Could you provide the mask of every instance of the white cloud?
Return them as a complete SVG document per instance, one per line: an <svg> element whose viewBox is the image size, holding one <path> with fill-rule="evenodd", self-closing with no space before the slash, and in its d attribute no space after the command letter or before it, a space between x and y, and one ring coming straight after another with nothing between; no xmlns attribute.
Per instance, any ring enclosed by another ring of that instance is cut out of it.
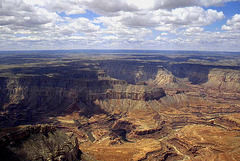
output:
<svg viewBox="0 0 240 161"><path fill-rule="evenodd" d="M108 28L102 30L101 33L111 34L124 35L140 35L144 36L144 35L152 33L153 32L149 29L145 28L133 28L124 24L123 20L121 20L125 17L125 13L124 11L123 15L119 16L109 17L99 17L95 19L94 23L101 23Z"/></svg>
<svg viewBox="0 0 240 161"><path fill-rule="evenodd" d="M205 29L202 27L191 27L187 29L186 30L187 33L192 33L201 32Z"/></svg>
<svg viewBox="0 0 240 161"><path fill-rule="evenodd" d="M49 0L22 0L27 4L33 6L38 6L46 9L51 12L64 12L68 15L73 14L81 14L86 13L86 12L83 6L79 0L59 0L55 1Z"/></svg>
<svg viewBox="0 0 240 161"><path fill-rule="evenodd" d="M227 42L236 48L240 48L238 44L240 35L235 33L240 30L239 17L239 13L232 17L222 28L222 32L210 32L204 31L204 27L224 18L224 13L216 10L202 8L205 7L222 5L227 2L236 0L175 0L100 0L60 0L56 1L48 0L0 0L0 49L17 48L37 49L44 48L55 49L56 47L61 48L138 48L163 49L167 47L173 49L177 48L186 49L195 47L199 48L207 44L218 47ZM82 14L86 13L85 17L89 15L89 11L98 14L99 17L83 18L84 17L72 18L71 14ZM65 13L65 17L59 16L61 12Z"/></svg>
<svg viewBox="0 0 240 161"><path fill-rule="evenodd" d="M190 47L205 50L213 49L216 50L220 50L225 51L230 50L234 51L235 50L239 50L240 46L239 45L240 37L240 33L233 32L231 33L227 32L213 31L205 31L201 28L192 28L184 30L177 32L176 35L176 36L182 38L181 41L181 42L185 43Z"/></svg>
<svg viewBox="0 0 240 161"><path fill-rule="evenodd" d="M218 6L222 5L227 2L235 1L239 1L237 0L210 0L212 1L208 0L199 0L199 5L207 7L212 6Z"/></svg>
<svg viewBox="0 0 240 161"><path fill-rule="evenodd" d="M157 36L155 39L155 40L160 41L158 40L165 41L168 39L166 37Z"/></svg>
<svg viewBox="0 0 240 161"><path fill-rule="evenodd" d="M143 42L145 40L143 38L139 37L140 38L134 37L131 38L127 41L132 42Z"/></svg>
<svg viewBox="0 0 240 161"><path fill-rule="evenodd" d="M68 3L64 1L60 1L57 6L57 3L50 3L53 5L47 5L51 2L46 0L41 1L39 0L34 1L26 0L14 0L10 1L2 0L2 8L0 8L0 24L1 28L0 29L1 33L8 34L25 34L29 39L29 36L39 36L39 38L48 37L53 39L55 35L58 37L62 35L71 35L75 33L79 35L79 32L92 32L97 31L100 27L91 23L89 19L83 18L72 19L70 18L63 18L58 15L55 11L64 11L68 14L77 13L78 6L72 6L67 4L73 4L78 2L70 1ZM79 12L82 12L80 7Z"/></svg>
<svg viewBox="0 0 240 161"><path fill-rule="evenodd" d="M231 18L233 19L227 20L227 24L222 26L222 28L223 30L236 31L240 32L240 14L236 14Z"/></svg>
<svg viewBox="0 0 240 161"><path fill-rule="evenodd" d="M24 27L33 27L55 22L59 20L60 18L56 13L52 12L50 12L44 8L43 8L36 6L30 5L23 2L25 1L19 0L14 0L10 1L2 0L2 8L0 9L1 19L0 21L1 25L11 25L14 27L11 27L12 29Z"/></svg>
<svg viewBox="0 0 240 161"><path fill-rule="evenodd" d="M203 8L199 7L186 7L184 8L178 8L171 11L172 12L166 11L168 12L164 11L164 12L161 10L156 11L155 16L157 16L158 19L161 24L171 24L185 27L190 26L205 26L213 23L218 20L220 20L224 18L224 16L223 12L218 12L215 10L207 9L209 10L204 10Z"/></svg>
<svg viewBox="0 0 240 161"><path fill-rule="evenodd" d="M91 23L89 19L85 18L78 18L76 19L72 19L69 21L68 22L65 26L63 25L66 29L69 28L69 29L73 29L78 32L78 31L83 32L91 32L96 31L100 29L100 26L96 25L95 25L92 23Z"/></svg>
<svg viewBox="0 0 240 161"><path fill-rule="evenodd" d="M80 4L81 4L94 11L101 14L106 15L115 14L120 11L132 11L137 10L137 9L135 4L127 3L127 1L125 0L100 0L102 1L96 0L80 0Z"/></svg>
<svg viewBox="0 0 240 161"><path fill-rule="evenodd" d="M97 22L101 22L106 26L112 26L119 27L124 25L124 26L136 28L143 27L157 27L154 29L161 31L169 31L173 29L174 28L178 28L196 26L204 26L209 25L215 22L224 18L224 16L223 12L219 12L215 10L210 9L206 10L200 7L186 7L184 8L180 8L174 9L170 11L169 10L161 9L153 11L125 12L119 12L119 16L107 17L103 17L97 18Z"/></svg>
<svg viewBox="0 0 240 161"><path fill-rule="evenodd" d="M0 19L0 25L7 25L11 24L15 22L15 17L13 16L1 16Z"/></svg>
<svg viewBox="0 0 240 161"><path fill-rule="evenodd" d="M103 39L108 40L117 40L119 38L115 36L106 36L104 37L103 38Z"/></svg>
<svg viewBox="0 0 240 161"><path fill-rule="evenodd" d="M110 16L111 14L116 15L118 11L119 12L122 11L126 12L139 11L146 10L148 11L162 9L172 9L185 7L194 6L206 7L213 6L217 6L222 5L227 2L234 1L238 1L236 0L176 0L126 0L100 0L102 1L96 0L79 0L79 3L96 12L102 14Z"/></svg>
<svg viewBox="0 0 240 161"><path fill-rule="evenodd" d="M164 33L166 32L160 34L163 36L169 35L167 34L169 33Z"/></svg>
<svg viewBox="0 0 240 161"><path fill-rule="evenodd" d="M163 25L153 28L158 31L172 31L173 30L173 26L168 24L164 25L163 27Z"/></svg>

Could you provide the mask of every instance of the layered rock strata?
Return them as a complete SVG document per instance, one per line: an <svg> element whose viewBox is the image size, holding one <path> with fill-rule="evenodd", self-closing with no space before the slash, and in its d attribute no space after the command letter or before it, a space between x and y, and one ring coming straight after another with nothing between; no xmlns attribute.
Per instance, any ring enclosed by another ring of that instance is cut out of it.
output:
<svg viewBox="0 0 240 161"><path fill-rule="evenodd" d="M87 94L87 100L93 101L99 99L122 99L141 100L149 100L158 99L165 96L165 93L163 89L161 88L153 88L142 85L113 85L113 87L112 89L108 89L105 93L91 93Z"/></svg>
<svg viewBox="0 0 240 161"><path fill-rule="evenodd" d="M3 161L39 160L63 160L70 161L79 160L81 156L81 152L79 148L77 139L72 135L64 133L63 131L59 131L56 127L48 125L37 125L33 126L23 126L5 129L0 132L0 144L1 154L0 159Z"/></svg>
<svg viewBox="0 0 240 161"><path fill-rule="evenodd" d="M213 90L219 92L223 91L227 92L231 92L231 93L235 92L240 93L240 72L239 70L221 69L211 69L208 75L208 81L202 85L207 90Z"/></svg>
<svg viewBox="0 0 240 161"><path fill-rule="evenodd" d="M217 127L213 127L201 125L188 125L178 131L167 139L167 144L175 149L178 149L178 154L182 155L187 160L199 161L200 160L227 160L232 161L240 159L239 152L240 151L239 146L239 131L230 131Z"/></svg>
<svg viewBox="0 0 240 161"><path fill-rule="evenodd" d="M11 126L38 122L38 120L44 120L38 114L46 115L64 113L67 108L73 104L78 102L90 103L98 99L102 100L107 99L121 99L144 100L158 99L166 95L162 88L152 88L141 85L128 85L126 81L113 79L106 77L97 79L93 78L82 79L58 77L36 76L22 76L20 77L15 77L11 78L5 77L1 77L0 99L1 100L0 105L0 119L1 120L0 126ZM90 107L86 107L85 111L95 111Z"/></svg>

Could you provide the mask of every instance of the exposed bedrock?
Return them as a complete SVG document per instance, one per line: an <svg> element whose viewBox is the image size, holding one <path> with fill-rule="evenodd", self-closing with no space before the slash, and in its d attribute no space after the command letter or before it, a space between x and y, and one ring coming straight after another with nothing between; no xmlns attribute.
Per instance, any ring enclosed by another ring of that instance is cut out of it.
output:
<svg viewBox="0 0 240 161"><path fill-rule="evenodd" d="M114 78L125 80L129 83L138 84L136 83L150 81L151 84L156 84L169 87L174 87L182 85L178 78L186 78L193 84L204 84L204 88L212 88L224 90L239 89L239 78L240 76L238 67L230 66L219 66L207 65L184 63L178 63L156 62L151 62L151 63L135 61L117 61L111 60L113 61L100 62L100 67L110 76Z"/></svg>
<svg viewBox="0 0 240 161"><path fill-rule="evenodd" d="M23 76L21 77L15 77L11 78L3 77L0 78L1 83L0 86L0 109L1 113L0 118L1 122L1 126L14 126L26 123L33 123L44 119L39 117L46 115L45 114L52 115L64 113L69 106L81 102L86 103L86 104L98 99L102 100L107 99L121 99L144 100L158 99L166 95L162 88L153 88L142 85L129 85L123 80L118 80L109 78L89 79L80 79L56 77L38 76ZM94 114L94 110L85 106L85 111L90 111Z"/></svg>
<svg viewBox="0 0 240 161"><path fill-rule="evenodd" d="M240 118L239 111L238 113L226 115L220 117L215 119L214 122L215 124L227 129L231 130L235 130L240 131Z"/></svg>
<svg viewBox="0 0 240 161"><path fill-rule="evenodd" d="M123 99L144 100L148 100L162 97L165 95L164 91L160 88L154 88L148 87L141 85L128 85L125 81L112 79L110 80L93 80L65 79L42 77L25 77L23 78L8 78L2 79L1 90L1 96L2 103L20 103L24 99L34 96L54 96L70 98L82 99L82 101L90 101L98 99L107 99L105 98L114 99ZM56 101L55 99L51 101Z"/></svg>
<svg viewBox="0 0 240 161"><path fill-rule="evenodd" d="M79 160L82 152L79 149L78 142L76 138L71 134L67 134L64 132L57 129L53 126L47 125L37 125L33 126L23 126L5 129L0 132L0 144L1 154L0 159L3 161L39 160L63 160L70 161Z"/></svg>
<svg viewBox="0 0 240 161"><path fill-rule="evenodd" d="M158 71L156 75L154 80L151 79L145 82L148 84L148 85L156 87L161 87L165 89L166 90L168 90L186 89L187 85L183 83L183 80L176 77L169 71L167 69L163 67L158 67Z"/></svg>
<svg viewBox="0 0 240 161"><path fill-rule="evenodd" d="M211 66L207 66L196 64L186 64L182 63L184 64L173 64L167 67L167 69L173 73L176 77L183 78L188 78L189 81L194 84L199 84L207 82L208 78L208 74L210 69L212 68Z"/></svg>
<svg viewBox="0 0 240 161"><path fill-rule="evenodd" d="M239 153L239 131L230 131L217 127L213 127L202 125L188 125L178 131L167 140L168 145L178 150L178 154L180 154L189 160L217 160L240 160Z"/></svg>
<svg viewBox="0 0 240 161"><path fill-rule="evenodd" d="M116 61L112 60L114 61L103 62L105 63L100 63L100 67L109 75L114 78L121 79L125 80L130 83L136 83L140 81L147 81L151 79L154 80L157 78L157 75L160 75L159 71L165 71L168 75L166 79L167 81L171 81L172 83L176 83L176 82L175 78L171 77L169 72L170 72L175 76L176 76L180 78L188 78L190 82L195 83L193 84L203 83L207 81L209 69L212 67L208 66L191 64L169 64L165 62L165 63L160 62L156 63L150 62L152 63L146 63L135 61ZM114 69L118 69L119 70L114 70ZM160 81L159 77L158 82ZM115 68L112 67L117 67Z"/></svg>
<svg viewBox="0 0 240 161"><path fill-rule="evenodd" d="M100 68L104 70L110 77L119 79L124 80L126 80L128 83L135 84L138 82L143 81L147 81L150 79L155 79L155 75L157 74L158 69L156 68L157 64L153 63L144 63L133 61L112 61L108 60L110 61L103 61L99 63Z"/></svg>
<svg viewBox="0 0 240 161"><path fill-rule="evenodd" d="M209 89L215 90L219 92L222 91L236 92L240 93L240 72L239 70L221 69L211 69L208 75L208 81L205 83L203 85L204 88Z"/></svg>
<svg viewBox="0 0 240 161"><path fill-rule="evenodd" d="M113 88L111 89L106 90L106 92L102 93L91 93L87 94L87 98L85 99L92 101L99 99L122 99L141 100L149 100L158 99L166 95L163 89L161 88L152 88L147 86L141 85L113 85Z"/></svg>

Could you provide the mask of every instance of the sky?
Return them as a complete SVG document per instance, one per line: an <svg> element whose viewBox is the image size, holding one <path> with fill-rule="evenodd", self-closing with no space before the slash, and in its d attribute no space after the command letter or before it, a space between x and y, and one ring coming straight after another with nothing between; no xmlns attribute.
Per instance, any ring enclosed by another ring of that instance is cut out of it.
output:
<svg viewBox="0 0 240 161"><path fill-rule="evenodd" d="M0 0L0 51L13 50L45 50L90 49L116 49L161 50L187 50L210 51L240 51L240 0Z"/></svg>

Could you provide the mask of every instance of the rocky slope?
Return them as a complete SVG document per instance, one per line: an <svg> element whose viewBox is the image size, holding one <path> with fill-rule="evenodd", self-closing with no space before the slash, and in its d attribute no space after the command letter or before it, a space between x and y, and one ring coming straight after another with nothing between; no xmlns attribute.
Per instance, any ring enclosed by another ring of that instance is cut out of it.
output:
<svg viewBox="0 0 240 161"><path fill-rule="evenodd" d="M161 88L154 88L148 87L141 85L125 85L115 84L112 89L107 89L106 92L99 93L95 92L89 92L86 97L86 101L93 101L99 99L103 100L106 99L122 99L141 100L149 100L158 99L165 96L165 93L163 89Z"/></svg>
<svg viewBox="0 0 240 161"><path fill-rule="evenodd" d="M221 160L240 160L239 151L240 151L239 146L239 132L235 131L230 131L222 129L218 127L214 127L198 125L188 125L183 128L168 138L167 143L173 147L173 148L178 149L178 153L185 157L186 160L192 160L196 161L201 160L210 160L214 161Z"/></svg>
<svg viewBox="0 0 240 161"><path fill-rule="evenodd" d="M208 75L208 81L205 83L203 85L206 90L214 90L220 92L224 91L227 92L235 92L240 93L240 71L238 70L220 69L211 69Z"/></svg>
<svg viewBox="0 0 240 161"><path fill-rule="evenodd" d="M33 123L43 119L47 113L47 115L56 115L62 113L71 105L78 102L83 102L87 103L99 99L103 100L106 99L121 99L144 100L158 99L166 95L161 88L146 87L143 85L128 85L125 81L113 79L106 77L100 76L97 79L90 75L84 75L84 71L80 71L81 78L69 78L61 77L35 76L5 77L1 77L1 87L0 94L1 102L0 107L1 113L0 118L1 122L1 126L10 126L28 123ZM89 113L93 113L94 109L89 108L83 109ZM42 117L38 115L41 113Z"/></svg>
<svg viewBox="0 0 240 161"><path fill-rule="evenodd" d="M114 78L122 79L128 82L133 83L137 83L143 81L145 82L151 80L151 83L158 84L163 86L172 86L172 87L176 86L180 78L186 78L193 84L205 84L206 88L212 87L216 88L222 84L222 89L230 90L235 88L234 83L238 88L239 80L239 67L233 66L222 66L222 64L216 65L208 65L193 63L189 63L185 62L181 63L177 62L145 62L129 60L125 61L122 60L120 61L109 60L109 61L100 62L100 67L109 75ZM115 67L119 70L116 71L114 67Z"/></svg>
<svg viewBox="0 0 240 161"><path fill-rule="evenodd" d="M22 154L31 160L41 152L41 157L48 158L68 158L75 159L76 155L66 153L76 148L73 135L65 136L66 132L73 134L77 138L84 160L111 160L116 161L143 160L239 160L239 148L238 139L240 126L239 71L239 66L229 63L229 57L223 61L218 57L175 55L166 56L160 55L113 55L109 57L105 55L100 58L92 56L84 60L74 56L63 57L54 61L48 60L42 64L26 65L14 67L4 66L0 68L0 126L14 126L22 124L51 123L56 126L24 126L12 128L12 131L7 132L1 131L1 147L8 153L17 153L16 158L21 159ZM44 150L34 151L36 143L41 144ZM65 146L66 140L70 139L70 145ZM13 141L15 137L21 142ZM50 149L50 153L46 152L45 149ZM28 150L31 154L25 153ZM32 140L36 140L35 144Z"/></svg>
<svg viewBox="0 0 240 161"><path fill-rule="evenodd" d="M138 82L148 81L150 79L154 79L156 74L157 74L158 69L156 68L156 64L148 63L142 63L137 61L113 60L103 60L105 61L100 61L99 64L100 68L106 72L110 77L122 80L126 80L127 82L131 84L135 84Z"/></svg>
<svg viewBox="0 0 240 161"><path fill-rule="evenodd" d="M73 161L80 160L82 152L79 149L78 141L73 135L67 134L57 129L53 126L47 125L37 125L35 126L23 126L5 129L0 132L0 144L1 154L0 159L3 161L13 161L20 160L18 161L24 160L22 161L29 160L60 160Z"/></svg>

